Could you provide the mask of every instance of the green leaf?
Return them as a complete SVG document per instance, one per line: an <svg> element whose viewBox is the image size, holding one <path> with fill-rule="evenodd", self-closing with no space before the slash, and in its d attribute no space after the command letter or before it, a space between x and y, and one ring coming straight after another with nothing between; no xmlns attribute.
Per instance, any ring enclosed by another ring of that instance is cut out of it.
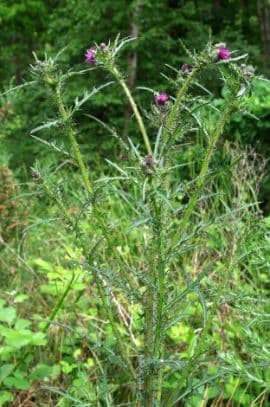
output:
<svg viewBox="0 0 270 407"><path fill-rule="evenodd" d="M31 322L28 320L24 319L18 319L15 324L15 328L18 332L19 331L23 330L27 328L31 325Z"/></svg>
<svg viewBox="0 0 270 407"><path fill-rule="evenodd" d="M29 330L25 329L20 329L20 331L17 331L13 329L7 328L0 326L0 334L6 338L6 343L7 343L9 347L13 347L14 348L19 349L31 343L33 345L37 346L41 346L46 344L46 341L45 334L40 332L35 333ZM24 320L20 320L19 325L20 327L20 323L25 326L25 325L28 321Z"/></svg>
<svg viewBox="0 0 270 407"><path fill-rule="evenodd" d="M6 364L0 367L0 383L13 371L14 367L12 364Z"/></svg>
<svg viewBox="0 0 270 407"><path fill-rule="evenodd" d="M19 332L11 329L4 331L3 335L6 339L6 341L10 347L15 347L13 348L19 349L29 344L31 340L31 331L26 330Z"/></svg>
<svg viewBox="0 0 270 407"><path fill-rule="evenodd" d="M44 271L50 272L53 271L53 266L49 263L43 260L43 259L37 258L39 259L35 259L34 264L40 267L38 270L39 272L44 273Z"/></svg>
<svg viewBox="0 0 270 407"><path fill-rule="evenodd" d="M11 307L6 307L1 309L0 310L0 321L5 322L11 324L14 320L16 317L16 309Z"/></svg>
<svg viewBox="0 0 270 407"><path fill-rule="evenodd" d="M40 380L50 376L54 373L54 367L43 364L38 364L35 370L30 374L29 378L32 380Z"/></svg>
<svg viewBox="0 0 270 407"><path fill-rule="evenodd" d="M8 402L12 402L13 400L13 396L10 392L6 391L0 391L0 406L4 406L4 404Z"/></svg>
<svg viewBox="0 0 270 407"><path fill-rule="evenodd" d="M41 346L46 344L46 335L44 334L45 333L40 332L32 334L31 344L32 342L32 344L37 346Z"/></svg>
<svg viewBox="0 0 270 407"><path fill-rule="evenodd" d="M25 390L29 388L31 384L30 383L30 382L21 376L19 377L9 377L4 380L4 384L9 388L23 390Z"/></svg>
<svg viewBox="0 0 270 407"><path fill-rule="evenodd" d="M28 295L24 294L20 294L16 296L14 300L15 303L21 303L28 299L29 297Z"/></svg>
<svg viewBox="0 0 270 407"><path fill-rule="evenodd" d="M189 343L188 350L188 355L191 359L193 357L197 344L197 338L198 338L195 334L191 339Z"/></svg>

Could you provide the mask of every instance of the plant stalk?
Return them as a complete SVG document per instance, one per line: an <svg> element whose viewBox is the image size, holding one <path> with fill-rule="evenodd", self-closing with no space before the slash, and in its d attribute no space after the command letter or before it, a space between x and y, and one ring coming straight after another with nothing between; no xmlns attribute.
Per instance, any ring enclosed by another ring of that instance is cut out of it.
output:
<svg viewBox="0 0 270 407"><path fill-rule="evenodd" d="M119 72L116 67L113 67L111 71L113 75L119 83L124 91L130 104L137 121L140 130L143 138L146 149L148 154L151 155L153 154L149 139L147 133L142 117L139 111L136 103L133 97L129 88L126 84L124 80Z"/></svg>
<svg viewBox="0 0 270 407"><path fill-rule="evenodd" d="M149 285L146 293L145 314L145 340L144 361L145 365L144 378L144 407L156 406L160 406L162 390L162 368L160 360L163 358L163 319L165 295L164 272L164 259L163 255L164 251L163 242L163 207L162 203L158 202L156 195L157 185L156 179L151 180L150 201L150 209L152 221L152 246L149 255Z"/></svg>
<svg viewBox="0 0 270 407"><path fill-rule="evenodd" d="M228 120L231 114L235 109L234 98L231 98L227 106L224 111L221 115L215 128L211 136L210 142L208 147L202 164L201 169L196 182L195 190L189 201L180 224L179 231L180 235L183 233L188 223L193 212L201 192L204 186L207 174L208 174L210 162L217 143L223 131L224 127ZM178 240L179 233L176 237Z"/></svg>
<svg viewBox="0 0 270 407"><path fill-rule="evenodd" d="M61 96L60 87L58 86L53 92L59 112L60 116L64 123L66 127L67 134L73 149L74 155L78 163L80 170L84 186L89 195L92 194L93 190L89 180L86 168L76 138L75 134L72 128L70 119L65 107ZM128 356L119 331L116 324L113 314L112 310L107 302L105 289L102 283L95 272L94 274L94 279L97 286L98 290L100 296L109 321L115 335L122 358L126 364L131 375L134 379L136 376L135 371ZM88 253L88 250L83 243L83 249L86 254Z"/></svg>
<svg viewBox="0 0 270 407"><path fill-rule="evenodd" d="M93 191L90 181L88 176L86 167L76 139L75 133L72 127L70 118L63 103L61 95L60 89L59 85L53 93L54 94L59 113L66 127L66 131L73 150L73 152L79 166L83 182L84 185L88 194L91 195Z"/></svg>

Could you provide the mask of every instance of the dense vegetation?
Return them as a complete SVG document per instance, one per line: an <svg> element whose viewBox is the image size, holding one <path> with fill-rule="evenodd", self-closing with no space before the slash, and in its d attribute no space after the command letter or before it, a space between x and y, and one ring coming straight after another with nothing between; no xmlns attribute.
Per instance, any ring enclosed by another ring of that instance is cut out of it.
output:
<svg viewBox="0 0 270 407"><path fill-rule="evenodd" d="M0 7L1 23L0 170L0 405L9 406L214 406L269 406L270 369L269 324L270 207L268 170L270 85L267 78L270 72L270 9L266 0L245 3L239 0L224 1L142 0L127 1L49 0L2 0Z"/></svg>

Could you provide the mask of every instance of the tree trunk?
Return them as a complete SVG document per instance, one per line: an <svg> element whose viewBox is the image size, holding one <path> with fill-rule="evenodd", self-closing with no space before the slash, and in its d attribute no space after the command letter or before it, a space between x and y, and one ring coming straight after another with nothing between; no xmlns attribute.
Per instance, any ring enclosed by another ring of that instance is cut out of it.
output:
<svg viewBox="0 0 270 407"><path fill-rule="evenodd" d="M137 74L137 66L138 60L136 51L128 55L128 71L129 75L127 80L129 88L132 89L136 80ZM140 0L136 0L133 11L132 15L131 24L131 28L130 37L134 38L138 37L139 33L138 17L139 17L141 9ZM127 135L130 120L131 110L129 103L125 106L124 117L124 124L123 135L124 139Z"/></svg>
<svg viewBox="0 0 270 407"><path fill-rule="evenodd" d="M269 69L270 67L270 15L269 4L267 0L257 0L257 9L261 32L261 37L263 48L264 55L263 60L263 64L265 69Z"/></svg>

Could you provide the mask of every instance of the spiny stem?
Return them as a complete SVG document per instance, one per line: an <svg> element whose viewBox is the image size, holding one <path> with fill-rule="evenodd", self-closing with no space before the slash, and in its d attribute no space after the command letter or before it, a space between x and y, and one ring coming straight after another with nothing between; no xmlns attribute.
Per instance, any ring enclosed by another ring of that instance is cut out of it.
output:
<svg viewBox="0 0 270 407"><path fill-rule="evenodd" d="M219 138L223 131L224 127L235 107L234 98L231 98L227 106L224 111L221 115L219 120L211 136L210 142L203 161L199 175L196 182L195 190L193 194L190 199L179 227L180 234L184 231L189 221L201 192L203 187L204 187L205 181L209 168L210 161ZM177 238L180 237L178 233Z"/></svg>
<svg viewBox="0 0 270 407"><path fill-rule="evenodd" d="M201 68L201 64L196 65L194 68L188 76L183 85L179 90L174 104L171 110L167 120L166 126L170 131L171 126L173 126L176 120L176 116L180 106L181 106L183 99L185 96L194 78L200 69Z"/></svg>
<svg viewBox="0 0 270 407"><path fill-rule="evenodd" d="M135 116L140 130L143 137L144 143L148 154L151 155L153 154L149 139L147 133L142 117L139 111L136 103L132 95L130 90L126 84L120 73L117 69L116 67L113 67L111 71L113 75L119 83L123 89L127 97Z"/></svg>
<svg viewBox="0 0 270 407"><path fill-rule="evenodd" d="M158 210L157 206L156 197L152 195L152 217L158 228L153 227L153 233L156 240L156 249L154 255L158 255L158 261L150 266L150 272L149 277L151 286L148 290L146 310L145 325L146 335L145 339L146 343L145 348L145 361L158 359L162 359L164 346L163 341L163 319L165 296L165 275L163 254L164 250L162 243L162 227L160 223L164 214L158 214ZM159 406L161 401L162 389L162 383L163 371L161 366L154 368L154 372L149 371L145 376L145 381L144 385L145 395L144 406L149 407L154 405ZM179 108L186 93L195 76L202 65L198 64L191 73L178 92L175 103L169 115L166 123L163 129L163 145L166 149L169 137L169 133L175 125ZM169 189L169 179L167 176L164 182L165 190ZM152 193L155 193L156 187L152 181ZM167 158L164 165L170 166ZM156 289L156 293L151 290Z"/></svg>
<svg viewBox="0 0 270 407"><path fill-rule="evenodd" d="M83 182L86 189L87 193L91 195L93 191L87 172L86 166L85 165L76 138L74 131L72 128L69 116L63 103L62 97L61 96L60 87L58 86L54 93L55 98L59 113L66 127L67 134L71 144L73 151L75 157L79 166Z"/></svg>
<svg viewBox="0 0 270 407"><path fill-rule="evenodd" d="M107 300L105 290L103 284L96 273L94 273L94 279L97 286L100 297L101 297L102 303L105 309L107 317L109 321L116 339L118 344L119 349L122 356L123 361L125 362L132 377L134 380L136 377L136 373L127 354L125 345L124 344L120 333L116 325L116 324L111 307L108 303Z"/></svg>
<svg viewBox="0 0 270 407"><path fill-rule="evenodd" d="M156 316L155 333L153 354L154 358L158 360L159 363L156 369L156 406L159 407L161 404L162 389L163 369L162 362L164 351L164 310L166 299L165 264L165 248L164 237L166 234L166 223L167 209L163 202L158 202L155 195L153 197L153 216L156 222L156 227L154 231L155 234L157 259L157 263L156 267L157 271L157 293ZM153 192L156 193L158 187L156 182L153 186Z"/></svg>
<svg viewBox="0 0 270 407"><path fill-rule="evenodd" d="M84 185L88 193L92 194L93 190L88 177L86 168L78 145L75 134L72 128L69 116L67 112L62 99L59 85L54 92L53 92L59 112L60 116L65 124L67 133L68 136L73 149L74 155L77 160L80 170ZM111 309L107 302L105 289L98 276L94 272L94 279L96 284L104 307L109 321L114 333L118 343L119 349L123 359L127 365L130 373L134 379L136 375L135 371L126 352L126 349L124 345L122 340L121 335L118 329ZM83 243L83 249L85 253L89 252ZM60 306L63 304L61 302Z"/></svg>
<svg viewBox="0 0 270 407"><path fill-rule="evenodd" d="M148 278L149 280L147 290L145 294L145 310L144 333L145 338L144 353L144 380L143 399L144 407L150 407L154 406L155 392L155 373L153 365L154 353L155 326L156 314L156 256L155 249L152 241L152 246L149 250L148 259L149 257L148 268ZM155 223L155 218L153 220Z"/></svg>
<svg viewBox="0 0 270 407"><path fill-rule="evenodd" d="M163 355L163 316L165 289L164 280L163 238L162 211L163 205L157 201L156 196L157 183L155 179L151 179L150 202L150 209L151 213L153 234L152 241L152 248L149 254L149 286L146 295L145 328L145 347L144 356L146 367L144 374L144 407L156 406L160 406L162 385L162 369L159 362Z"/></svg>
<svg viewBox="0 0 270 407"><path fill-rule="evenodd" d="M203 61L198 63L190 73L178 91L174 104L169 114L163 129L162 140L163 138L163 148L168 150L168 143L170 136L170 132L174 133L176 125L178 112L189 88L197 74L204 65ZM169 144L170 146L173 140L171 140Z"/></svg>
<svg viewBox="0 0 270 407"><path fill-rule="evenodd" d="M75 277L74 273L73 275L66 287L62 295L54 308L49 316L48 321L42 330L44 332L46 332L48 329L50 325L54 320L56 316L61 308L63 304L65 299L70 291L75 278Z"/></svg>

